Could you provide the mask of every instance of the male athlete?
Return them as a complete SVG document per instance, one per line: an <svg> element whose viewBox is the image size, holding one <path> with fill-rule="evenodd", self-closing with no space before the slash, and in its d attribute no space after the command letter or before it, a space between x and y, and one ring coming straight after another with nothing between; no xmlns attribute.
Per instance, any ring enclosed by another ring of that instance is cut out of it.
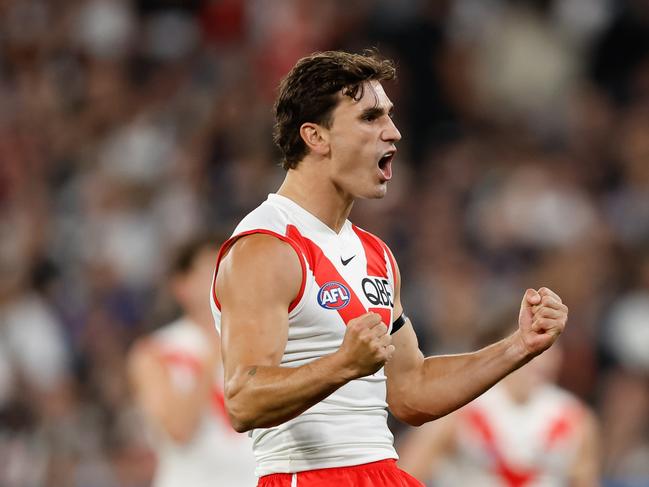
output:
<svg viewBox="0 0 649 487"><path fill-rule="evenodd" d="M260 486L295 486L346 485L379 487L422 485L396 467L392 436L386 424L387 408L402 421L416 425L438 418L463 405L552 345L565 326L568 310L551 289L527 290L522 300L518 331L504 340L472 354L424 358L400 300L400 273L391 252L381 240L346 220L356 198L380 198L385 195L400 134L392 120L392 105L380 83L395 78L394 64L373 54L360 55L325 51L300 60L281 83L275 108L276 122L275 140L282 153L287 174L279 190L242 220L219 254L212 296L213 313L222 334L226 407L236 431L252 430Z"/></svg>
<svg viewBox="0 0 649 487"><path fill-rule="evenodd" d="M254 465L249 438L234 431L229 422L223 402L222 370L219 338L213 327L212 317L204 293L212 278L213 266L217 251L216 242L206 236L189 241L179 249L171 270L170 287L173 295L183 310L183 316L137 342L129 354L129 370L137 402L156 434L154 445L158 457L153 487L179 487L250 486L255 484Z"/></svg>

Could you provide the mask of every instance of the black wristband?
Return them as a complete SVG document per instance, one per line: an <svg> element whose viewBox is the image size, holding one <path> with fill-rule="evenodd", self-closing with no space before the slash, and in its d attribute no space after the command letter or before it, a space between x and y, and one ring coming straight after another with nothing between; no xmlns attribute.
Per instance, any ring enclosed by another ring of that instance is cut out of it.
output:
<svg viewBox="0 0 649 487"><path fill-rule="evenodd" d="M393 321L392 325L392 329L390 334L393 334L399 330L405 323L408 318L403 311L402 313L398 318Z"/></svg>

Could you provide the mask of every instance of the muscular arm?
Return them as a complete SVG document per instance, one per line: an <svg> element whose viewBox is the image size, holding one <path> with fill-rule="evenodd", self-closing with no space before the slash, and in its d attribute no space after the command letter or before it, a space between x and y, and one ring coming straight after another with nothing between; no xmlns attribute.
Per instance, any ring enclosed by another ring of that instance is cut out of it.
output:
<svg viewBox="0 0 649 487"><path fill-rule="evenodd" d="M528 289L523 299L519 321L519 329L512 335L492 345L472 353L431 357L425 358L419 349L415 333L410 322L393 335L394 355L385 367L387 378L387 397L390 410L396 417L412 425L419 425L446 415L474 399L501 379L527 362L550 346L561 332L565 324L567 309L556 295L545 287L538 292ZM399 294L400 278L397 271L395 297L395 316L403 312Z"/></svg>
<svg viewBox="0 0 649 487"><path fill-rule="evenodd" d="M298 367L281 367L280 362L286 346L288 334L288 307L298 293L302 277L298 256L288 244L268 235L252 235L241 239L235 243L220 265L216 281L216 291L221 304L222 320L222 343L225 379L225 402L234 428L241 432L254 428L275 426L293 418L323 399L352 379L373 373L381 367L393 350L389 345L389 337L378 315L370 312L348 323L344 342L338 351Z"/></svg>
<svg viewBox="0 0 649 487"><path fill-rule="evenodd" d="M435 356L424 358L418 347L417 341L412 325L408 323L393 336L393 343L396 349L393 359L385 366L388 379L388 404L393 414L403 421L413 425L419 425L446 415L474 399L515 369L527 362L526 358L521 349L515 346L513 336L475 352L455 355Z"/></svg>

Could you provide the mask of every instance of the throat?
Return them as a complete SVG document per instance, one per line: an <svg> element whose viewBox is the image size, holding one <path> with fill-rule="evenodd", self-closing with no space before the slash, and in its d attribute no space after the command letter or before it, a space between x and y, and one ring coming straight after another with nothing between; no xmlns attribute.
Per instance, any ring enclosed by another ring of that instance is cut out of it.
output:
<svg viewBox="0 0 649 487"><path fill-rule="evenodd" d="M337 234L341 231L353 207L353 200L333 185L327 189L326 184L314 184L314 180L310 179L306 184L300 184L302 178L292 174L294 170L289 170L283 183L276 193L291 200L315 217Z"/></svg>

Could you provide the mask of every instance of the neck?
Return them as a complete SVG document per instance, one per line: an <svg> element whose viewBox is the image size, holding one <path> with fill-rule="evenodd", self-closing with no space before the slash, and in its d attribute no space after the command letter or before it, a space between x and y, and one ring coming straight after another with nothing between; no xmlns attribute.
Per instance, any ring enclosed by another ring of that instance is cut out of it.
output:
<svg viewBox="0 0 649 487"><path fill-rule="evenodd" d="M353 197L344 192L327 177L326 167L314 161L306 161L302 160L297 168L288 171L284 181L276 193L290 199L315 216L336 233L340 232L351 211L354 202Z"/></svg>

